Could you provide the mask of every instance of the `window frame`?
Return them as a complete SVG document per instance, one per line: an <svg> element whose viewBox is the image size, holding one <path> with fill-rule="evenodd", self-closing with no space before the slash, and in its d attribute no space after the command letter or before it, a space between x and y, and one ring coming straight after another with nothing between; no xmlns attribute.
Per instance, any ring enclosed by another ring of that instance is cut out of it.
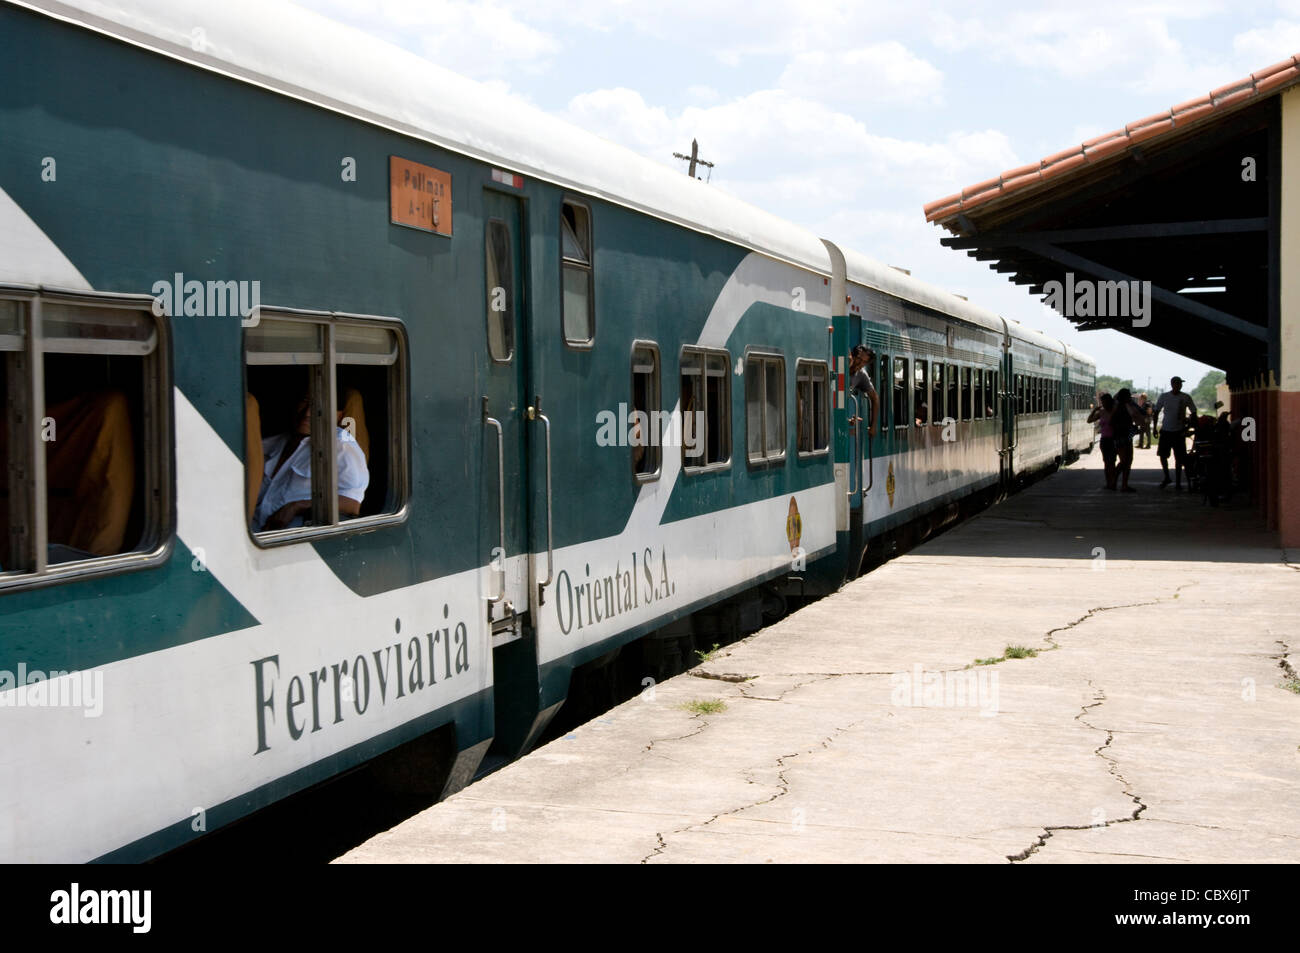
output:
<svg viewBox="0 0 1300 953"><path fill-rule="evenodd" d="M485 343L489 360L494 364L506 366L511 364L516 351L515 330L515 322L518 292L518 271L522 262L512 262L511 291L513 295L511 312L512 319L507 330L510 336L510 346L508 354L504 357L496 357L492 351L491 323L492 319L491 292L488 286L488 251L493 225L500 224L505 228L507 236L511 234L510 223L500 216L491 216L485 221L484 234L484 252L485 304L484 308L485 326ZM513 260L513 249L510 254Z"/></svg>
<svg viewBox="0 0 1300 953"><path fill-rule="evenodd" d="M594 271L596 245L593 209L589 203L569 195L561 195L559 216L560 242L558 247L559 269L559 289L560 299L559 316L561 337L566 347L576 351L591 351L594 347L596 332L596 313ZM587 273L587 305L590 336L584 340L575 340L568 337L564 324L564 276L566 268L581 269ZM585 210L588 228L589 262L583 263L565 257L563 236L564 226L564 208L567 204Z"/></svg>
<svg viewBox="0 0 1300 953"><path fill-rule="evenodd" d="M635 395L636 363L637 351L646 350L653 354L654 366L653 387L654 391L652 411L663 411L662 388L662 356L658 343L647 339L634 339L629 353L630 393ZM658 442L647 444L646 449L648 454L653 448L656 464L654 470L646 473L638 472L629 446L629 458L634 482L639 485L657 481L661 477L663 466L663 435L662 430L656 436ZM653 434L653 417L651 417L651 433ZM631 409L635 410L634 404Z"/></svg>
<svg viewBox="0 0 1300 953"><path fill-rule="evenodd" d="M397 385L388 387L389 485L384 492L397 495L397 506L392 510L342 521L337 511L337 455L320 453L321 440L313 439L312 482L313 488L313 517L323 504L333 521L325 525L294 527L281 530L254 531L249 520L245 524L247 534L258 548L268 549L327 538L350 535L402 524L409 518L411 499L411 434L409 350L405 323L397 318L377 315L297 309L264 305L259 308L259 319L311 324L321 327L322 362L312 376L313 393L323 396L325 414L313 414L313 438L317 436L317 418L336 419L337 361L333 329L340 325L381 327L394 332L398 351L393 365L399 378ZM241 376L244 392L248 393L247 367L248 326L241 335ZM319 499L322 490L333 491L324 499ZM247 433L247 414L245 410L243 431ZM261 366L298 366L268 363ZM333 427L328 444L333 447ZM248 459L243 460L246 479Z"/></svg>
<svg viewBox="0 0 1300 953"><path fill-rule="evenodd" d="M0 571L0 593L31 590L89 578L98 578L156 567L168 561L174 547L177 523L172 341L169 316L156 313L154 296L85 291L46 291L28 286L0 285L0 299L17 301L24 329L22 354L28 366L23 391L4 395L7 409L14 395L34 424L23 449L30 482L15 499L10 485L10 529L14 531L13 512L24 507L32 569ZM144 312L152 319L156 334L154 346L145 358L141 388L141 440L144 445L142 474L144 479L142 533L136 547L127 552L50 564L48 560L48 487L45 448L39 432L46 414L44 354L77 352L45 351L41 308L47 303ZM7 542L0 551L0 559L9 562Z"/></svg>
<svg viewBox="0 0 1300 953"><path fill-rule="evenodd" d="M830 454L831 432L830 422L832 413L830 387L831 372L829 363L823 359L797 357L795 361L796 368L795 389L796 429L796 458L803 459L825 456ZM821 385L825 445L816 449L819 435L815 399L811 411L813 433L812 442L813 450L801 450L801 419L798 414L798 394L801 368L806 368L810 371L807 380L811 397L815 395L818 383L812 374L812 370L820 368L822 374Z"/></svg>
<svg viewBox="0 0 1300 953"><path fill-rule="evenodd" d="M783 465L788 455L788 429L786 364L784 354L777 349L764 347L746 347L743 356L745 371L745 437L746 459L750 468L755 469ZM781 413L779 452L768 453L766 445L767 425L767 367L768 363L779 363L782 388L780 403ZM749 410L751 375L750 361L756 361L762 377L762 392L760 402L760 427L764 448L760 456L754 457L749 450Z"/></svg>
<svg viewBox="0 0 1300 953"><path fill-rule="evenodd" d="M931 385L930 381L931 363L928 359L920 357L914 359L912 363L912 415L913 425L918 429L922 428L931 422L932 410L930 405ZM917 381L918 371L921 379L918 391L924 395L923 403L927 409L927 418L916 423L918 407L917 403L918 385Z"/></svg>
<svg viewBox="0 0 1300 953"><path fill-rule="evenodd" d="M696 474L723 471L731 468L734 452L732 437L732 408L730 351L724 348L713 348L694 345L683 345L679 351L679 409L682 431L681 438L682 474ZM725 459L710 463L690 464L686 453L685 429L686 425L685 415L686 411L682 398L681 379L686 376L685 367L688 356L698 355L703 386L702 393L706 402L704 421L705 431L701 441L707 458L708 435L710 431L707 382L709 356L718 356L723 359L725 388L720 424L726 439L727 453Z"/></svg>
<svg viewBox="0 0 1300 953"><path fill-rule="evenodd" d="M930 413L932 426L941 426L946 415L946 362L936 361L931 363L931 386L932 398L930 402Z"/></svg>
<svg viewBox="0 0 1300 953"><path fill-rule="evenodd" d="M892 424L893 428L911 428L913 417L910 412L911 383L909 374L911 362L907 356L895 353L891 366L891 390ZM900 387L899 380L899 369L900 363L902 368L902 382Z"/></svg>

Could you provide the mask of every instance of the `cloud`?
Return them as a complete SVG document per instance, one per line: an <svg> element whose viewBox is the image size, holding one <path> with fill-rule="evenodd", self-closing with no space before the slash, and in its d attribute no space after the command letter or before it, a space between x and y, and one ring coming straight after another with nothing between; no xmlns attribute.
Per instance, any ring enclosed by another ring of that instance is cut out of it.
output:
<svg viewBox="0 0 1300 953"><path fill-rule="evenodd" d="M573 98L562 118L671 167L680 168L672 153L687 151L692 138L699 140L701 157L716 163L711 181L750 202L800 222L822 214L822 208L855 201L900 207L915 206L913 213L920 221L922 203L1019 163L1018 156L1007 135L997 130L955 131L930 142L878 134L857 118L786 90L762 90L715 105L672 110L646 102L641 94L626 87L591 91Z"/></svg>
<svg viewBox="0 0 1300 953"><path fill-rule="evenodd" d="M525 22L505 3L479 3L466 0L297 0L298 4L406 48L459 74L476 79L501 79L523 70L535 72L544 68L562 47L557 37Z"/></svg>
<svg viewBox="0 0 1300 953"><path fill-rule="evenodd" d="M953 52L967 52L997 62L1011 62L1033 70L1051 73L1065 78L1176 96L1208 90L1240 75L1234 63L1201 50L1189 50L1171 31L1171 21L1199 21L1222 11L1216 3L1125 2L1121 0L1094 0L1087 4L1074 3L1028 12L998 12L976 9L961 19L946 13L933 14L932 35L937 46Z"/></svg>
<svg viewBox="0 0 1300 953"><path fill-rule="evenodd" d="M814 51L799 53L787 65L778 82L779 86L794 93L823 101L856 106L855 111L878 105L938 105L942 102L943 73L927 61L917 56L895 39L864 47L842 51Z"/></svg>
<svg viewBox="0 0 1300 953"><path fill-rule="evenodd" d="M1287 58L1300 51L1300 21L1277 20L1271 26L1247 31L1233 37L1232 45L1234 53L1251 64L1245 68L1253 71ZM1294 5L1300 9L1300 1Z"/></svg>

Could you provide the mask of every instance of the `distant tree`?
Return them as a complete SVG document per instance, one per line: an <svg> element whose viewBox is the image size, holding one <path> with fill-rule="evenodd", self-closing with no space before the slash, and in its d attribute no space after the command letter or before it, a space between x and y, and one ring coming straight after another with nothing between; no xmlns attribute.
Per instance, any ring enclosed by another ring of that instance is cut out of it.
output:
<svg viewBox="0 0 1300 953"><path fill-rule="evenodd" d="M1224 381L1226 376L1223 371L1210 371L1205 374L1190 395L1199 413L1215 416L1213 407L1216 400L1216 391L1217 385Z"/></svg>
<svg viewBox="0 0 1300 953"><path fill-rule="evenodd" d="M1117 377L1108 375L1098 375L1096 379L1096 390L1100 393L1110 393L1113 397L1121 388L1128 388L1131 392L1135 390L1132 379L1121 379Z"/></svg>

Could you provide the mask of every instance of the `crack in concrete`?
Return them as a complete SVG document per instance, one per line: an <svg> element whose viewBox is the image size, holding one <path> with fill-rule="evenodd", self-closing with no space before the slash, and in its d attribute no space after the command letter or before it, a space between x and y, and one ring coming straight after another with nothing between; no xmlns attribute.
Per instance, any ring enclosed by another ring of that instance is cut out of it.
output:
<svg viewBox="0 0 1300 953"><path fill-rule="evenodd" d="M804 754L814 754L819 749L815 746L803 751L780 755L776 760L777 770L777 791L771 795L726 811L719 812L702 822L691 824L668 832L668 836L706 827L722 817L734 815L749 809L773 802L789 793L789 780L786 776L786 761ZM829 748L831 742L840 735L864 723L863 720L836 729L818 743L823 750ZM645 865L652 858L663 854L667 847L665 836L662 832L655 832L658 846L639 861ZM762 783L752 780L753 769L746 769L745 774L747 783L756 784ZM792 691L801 686L796 686L787 691Z"/></svg>
<svg viewBox="0 0 1300 953"><path fill-rule="evenodd" d="M656 744L684 740L695 736L701 733L708 727L710 723L706 721L701 721L700 726L694 730L683 735L665 738L660 738L654 739L642 749L642 753L649 752ZM698 719L702 717L698 715L694 718Z"/></svg>
<svg viewBox="0 0 1300 953"><path fill-rule="evenodd" d="M692 671L688 673L693 677L704 679L724 681L724 682L743 683L759 676L742 675L733 673L717 673Z"/></svg>
<svg viewBox="0 0 1300 953"><path fill-rule="evenodd" d="M1107 762L1108 772L1121 783L1123 793L1138 806L1129 816L1086 825L1052 825L1043 827L1043 832L1033 844L1017 854L1007 856L1008 862L1017 863L1025 860L1044 846L1057 830L1090 830L1139 820L1141 815L1148 807L1132 789L1130 783L1118 770L1118 760L1103 753L1113 743L1114 731L1093 724L1084 718L1090 709L1101 706L1106 699L1105 693L1088 678L1088 686L1094 690L1093 703L1082 706L1075 719L1090 729L1105 732L1106 740L1092 753Z"/></svg>
<svg viewBox="0 0 1300 953"><path fill-rule="evenodd" d="M1289 647L1287 643L1279 639L1275 643L1281 647L1281 654L1272 657L1277 658L1279 666L1283 671L1287 678L1291 680L1297 680L1298 678L1296 669L1290 663L1288 659L1289 653Z"/></svg>

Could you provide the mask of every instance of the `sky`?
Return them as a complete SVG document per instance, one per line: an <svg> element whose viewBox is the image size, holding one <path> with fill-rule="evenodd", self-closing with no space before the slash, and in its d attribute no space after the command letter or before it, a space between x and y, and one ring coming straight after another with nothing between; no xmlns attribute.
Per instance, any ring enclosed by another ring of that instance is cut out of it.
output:
<svg viewBox="0 0 1300 953"><path fill-rule="evenodd" d="M553 115L685 173L673 155L699 140L701 157L716 162L709 184L835 241L1057 338L1095 357L1099 371L1157 389L1175 373L1195 384L1210 367L1110 330L1082 332L1020 287L938 241L946 232L924 221L923 204L1195 97L1300 51L1300 0L1265 2L1098 0L1028 4L1005 0L963 0L959 3L730 0L490 0L298 0L298 4L387 40L463 75L492 85Z"/></svg>

